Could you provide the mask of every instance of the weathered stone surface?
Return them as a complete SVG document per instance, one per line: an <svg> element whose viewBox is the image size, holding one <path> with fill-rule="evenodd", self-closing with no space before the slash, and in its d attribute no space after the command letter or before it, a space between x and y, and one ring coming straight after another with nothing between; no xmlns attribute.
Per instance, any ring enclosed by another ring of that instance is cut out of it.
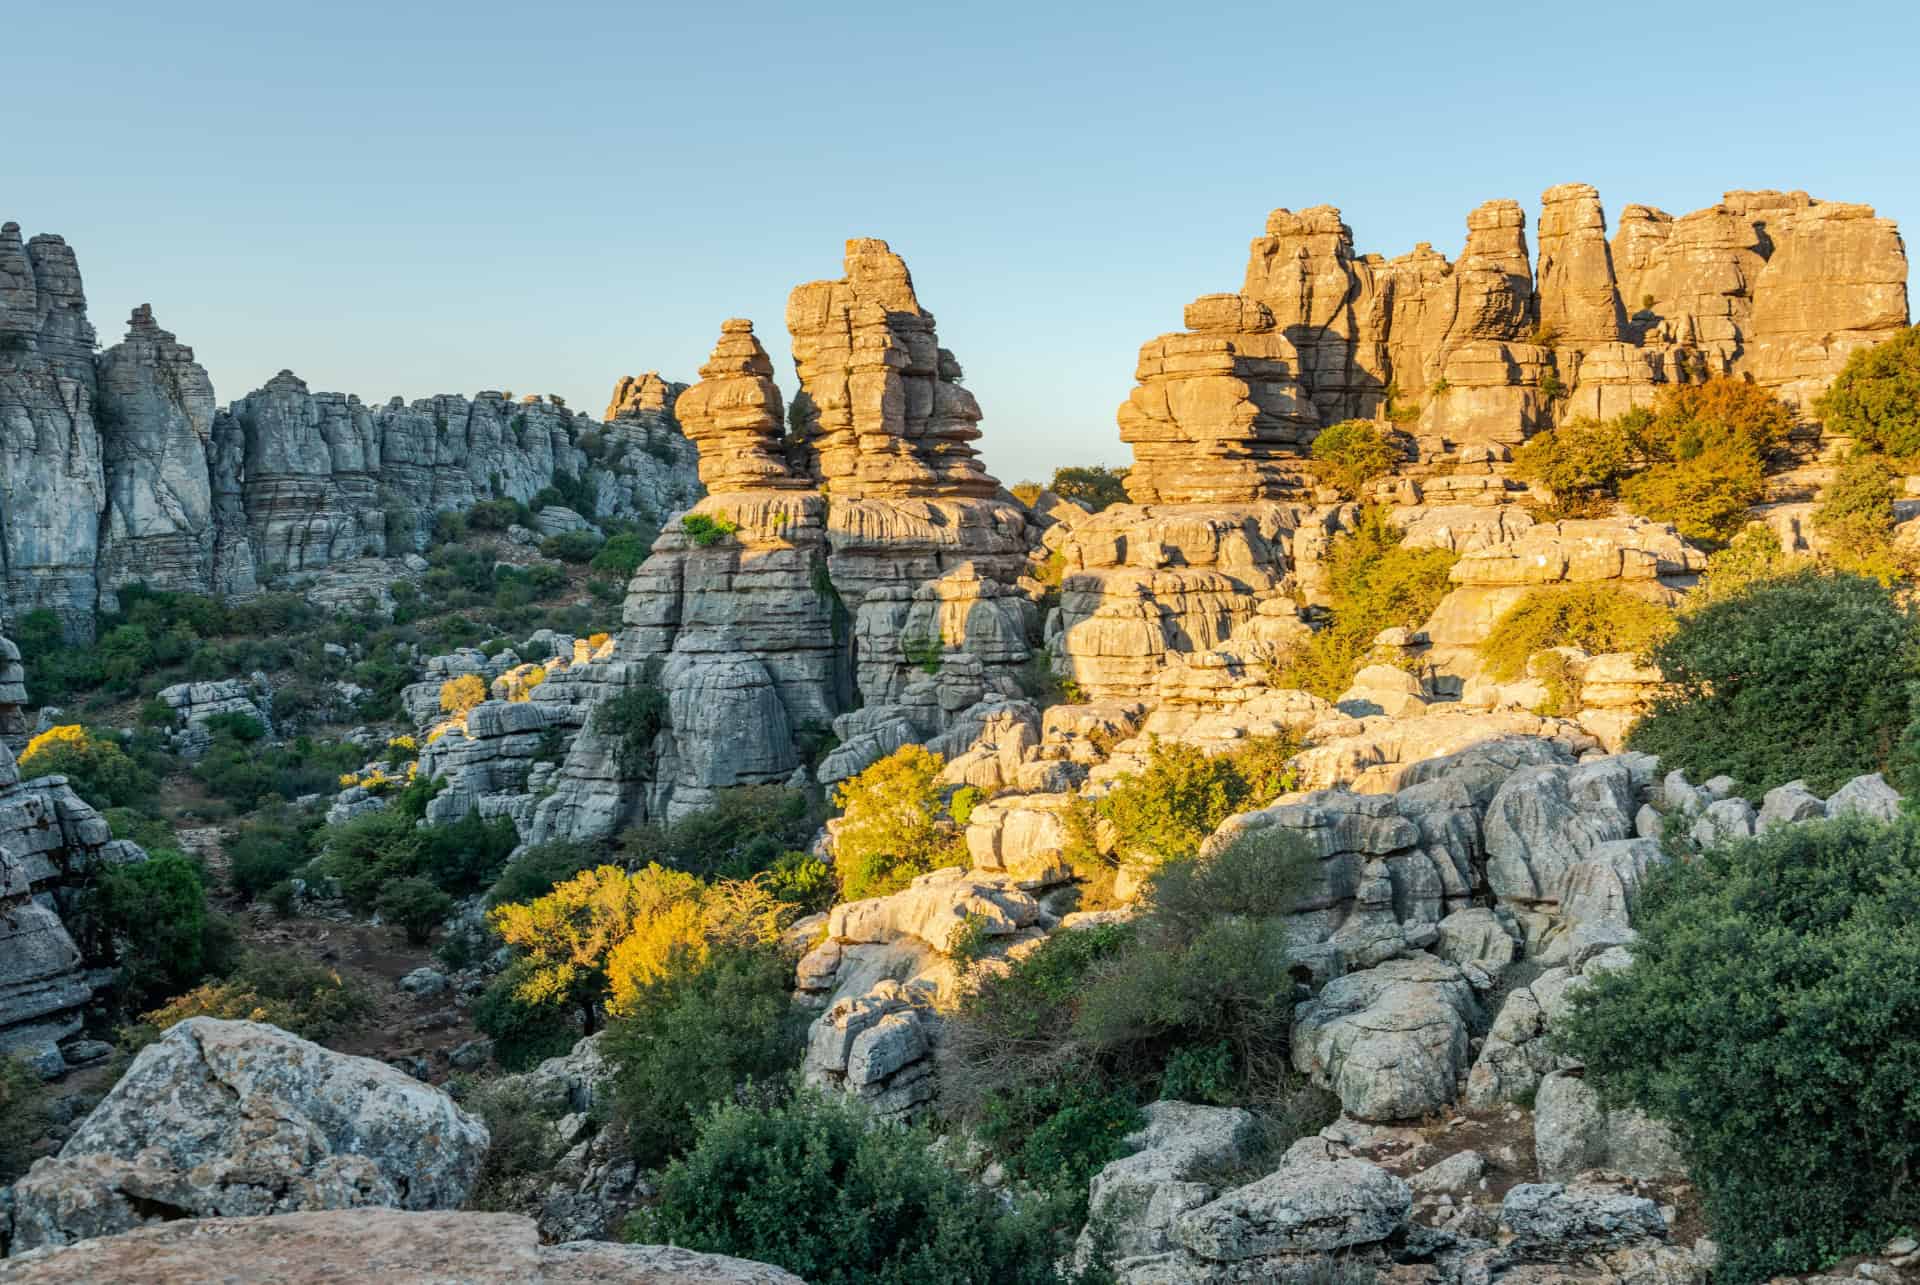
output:
<svg viewBox="0 0 1920 1285"><path fill-rule="evenodd" d="M1406 1183L1372 1164L1354 1159L1314 1160L1301 1157L1285 1163L1270 1176L1233 1191L1176 1219L1172 1238L1199 1258L1214 1262L1241 1262L1269 1255L1308 1251L1326 1253L1373 1244L1388 1238L1406 1223L1413 1197Z"/></svg>
<svg viewBox="0 0 1920 1285"><path fill-rule="evenodd" d="M1294 1066L1340 1096L1345 1113L1361 1120L1380 1121L1417 1118L1451 1103L1470 1065L1469 1025L1479 1018L1480 1006L1458 966L1430 957L1389 960L1373 968L1333 980L1316 997L1296 1010L1292 1041Z"/></svg>
<svg viewBox="0 0 1920 1285"><path fill-rule="evenodd" d="M1875 773L1851 779L1826 801L1826 815L1835 818L1852 815L1857 815L1880 821L1891 821L1898 817L1901 805L1900 795L1885 780L1881 774Z"/></svg>
<svg viewBox="0 0 1920 1285"><path fill-rule="evenodd" d="M204 753L213 740L208 724L213 718L224 715L235 715L255 720L266 735L275 731L271 713L273 695L262 674L248 680L235 679L177 684L161 689L155 697L173 711L173 744L185 757L194 758Z"/></svg>
<svg viewBox="0 0 1920 1285"><path fill-rule="evenodd" d="M1507 1249L1513 1254L1552 1261L1666 1237L1667 1225L1655 1203L1610 1183L1535 1183L1516 1185L1503 1199L1500 1218L1503 1230L1512 1237Z"/></svg>
<svg viewBox="0 0 1920 1285"><path fill-rule="evenodd" d="M837 498L990 497L999 484L983 471L971 442L979 436L980 409L972 394L960 386L961 368L952 354L938 345L933 316L920 306L905 262L880 239L858 238L847 241L844 278L801 285L788 297L787 322L802 388L794 410L812 475Z"/></svg>
<svg viewBox="0 0 1920 1285"><path fill-rule="evenodd" d="M1550 1182L1567 1182L1586 1170L1601 1169L1639 1179L1660 1179L1684 1176L1685 1166L1672 1130L1634 1110L1605 1111L1596 1093L1578 1073L1556 1072L1546 1075L1540 1083L1534 1107L1535 1152L1541 1178Z"/></svg>
<svg viewBox="0 0 1920 1285"><path fill-rule="evenodd" d="M106 1281L162 1281L177 1285L221 1285L241 1279L253 1285L328 1285L353 1278L399 1285L585 1285L589 1283L646 1282L655 1285L804 1285L796 1275L764 1264L666 1246L612 1244L601 1241L542 1244L535 1222L520 1215L493 1213L404 1212L390 1208L171 1221L0 1262L0 1281L10 1285L91 1285Z"/></svg>
<svg viewBox="0 0 1920 1285"><path fill-rule="evenodd" d="M109 1235L160 1219L383 1205L415 1210L458 1207L470 1192L488 1144L487 1128L444 1095L376 1061L336 1054L269 1026L196 1017L176 1026L142 1053L54 1158L40 1160L15 1186L14 1252Z"/></svg>
<svg viewBox="0 0 1920 1285"><path fill-rule="evenodd" d="M1089 1260L1096 1245L1110 1254L1116 1273L1127 1278L1135 1261L1177 1249L1170 1233L1176 1218L1213 1200L1220 1192L1205 1176L1240 1165L1259 1141L1253 1117L1245 1110L1204 1106L1174 1101L1158 1101L1143 1108L1146 1124L1124 1140L1133 1153L1108 1163L1090 1181L1087 1225L1079 1238L1078 1251L1083 1260Z"/></svg>
<svg viewBox="0 0 1920 1285"><path fill-rule="evenodd" d="M812 480L791 470L782 441L785 427L781 395L772 378L773 364L753 332L752 321L734 318L723 323L721 336L707 364L701 367L701 381L682 394L676 404L683 429L699 450L700 479L710 493L764 487L808 488Z"/></svg>
<svg viewBox="0 0 1920 1285"><path fill-rule="evenodd" d="M0 636L0 740L23 737L28 729L24 708L28 700L24 670L19 649L10 639ZM8 780L0 779L0 785L11 784Z"/></svg>
<svg viewBox="0 0 1920 1285"><path fill-rule="evenodd" d="M917 1113L934 1095L933 1065L934 1023L928 994L885 979L861 996L839 999L811 1025L801 1071L808 1082L856 1096L879 1115L903 1118Z"/></svg>

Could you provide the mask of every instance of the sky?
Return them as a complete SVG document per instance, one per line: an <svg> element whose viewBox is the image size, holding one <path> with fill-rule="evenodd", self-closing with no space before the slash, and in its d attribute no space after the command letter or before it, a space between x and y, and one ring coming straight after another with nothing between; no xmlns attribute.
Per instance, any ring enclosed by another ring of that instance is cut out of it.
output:
<svg viewBox="0 0 1920 1285"><path fill-rule="evenodd" d="M990 470L1010 484L1068 464L1128 462L1114 422L1141 343L1179 326L1186 301L1240 285L1248 245L1273 207L1340 206L1361 250L1399 255L1423 239L1455 258L1472 206L1510 196L1536 217L1540 191L1561 181L1593 182L1611 214L1632 201L1685 213L1734 188L1799 188L1920 227L1920 114L1912 100L1920 8L1909 0L1799 4L1297 4L834 4L339 0L313 4L14 0L0 26L6 72L0 217L74 245L103 343L116 343L139 302L197 352L224 405L289 367L314 386L376 400L488 389L557 394L598 415L617 376L649 369L692 382L727 317L751 317L792 394L784 300L795 283L839 276L845 238L879 235L900 252L985 413L981 446Z"/></svg>

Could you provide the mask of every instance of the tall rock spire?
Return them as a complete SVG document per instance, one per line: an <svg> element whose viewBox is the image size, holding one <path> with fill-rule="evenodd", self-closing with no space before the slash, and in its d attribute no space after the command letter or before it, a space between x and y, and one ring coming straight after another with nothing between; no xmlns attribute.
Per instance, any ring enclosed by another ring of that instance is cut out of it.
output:
<svg viewBox="0 0 1920 1285"><path fill-rule="evenodd" d="M701 381L681 394L675 406L683 431L699 448L699 478L710 493L749 490L766 487L801 489L812 487L811 479L791 472L784 451L782 398L772 378L773 363L755 335L751 320L731 319L723 323L722 332L708 362L700 368Z"/></svg>

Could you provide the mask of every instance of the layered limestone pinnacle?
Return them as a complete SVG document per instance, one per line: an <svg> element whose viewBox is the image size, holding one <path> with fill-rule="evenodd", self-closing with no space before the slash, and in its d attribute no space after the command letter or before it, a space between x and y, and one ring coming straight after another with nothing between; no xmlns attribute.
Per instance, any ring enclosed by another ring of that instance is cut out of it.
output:
<svg viewBox="0 0 1920 1285"><path fill-rule="evenodd" d="M677 397L686 390L686 386L663 379L657 371L647 371L638 376L622 376L617 380L602 418L608 424L622 419L651 417L671 412L675 409Z"/></svg>
<svg viewBox="0 0 1920 1285"><path fill-rule="evenodd" d="M810 472L836 498L895 498L994 495L1000 484L983 471L971 442L979 437L980 406L959 383L963 373L954 355L938 345L933 316L920 307L905 262L880 239L856 238L846 242L845 276L835 281L816 281L796 287L788 299L787 322L802 390L794 409Z"/></svg>
<svg viewBox="0 0 1920 1285"><path fill-rule="evenodd" d="M751 320L730 319L722 324L722 333L708 362L700 368L701 381L679 396L677 407L683 430L699 451L699 477L710 493L760 488L809 489L813 479L795 475L789 467L783 440L784 416L780 392L772 378L774 364L754 334Z"/></svg>

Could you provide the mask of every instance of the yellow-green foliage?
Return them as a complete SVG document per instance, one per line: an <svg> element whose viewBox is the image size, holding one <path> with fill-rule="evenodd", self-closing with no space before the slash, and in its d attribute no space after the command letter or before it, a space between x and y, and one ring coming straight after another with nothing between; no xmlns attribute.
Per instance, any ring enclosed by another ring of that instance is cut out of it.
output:
<svg viewBox="0 0 1920 1285"><path fill-rule="evenodd" d="M1662 392L1652 409L1638 409L1604 422L1582 418L1533 439L1514 454L1515 476L1546 486L1554 496L1548 514L1557 517L1592 516L1620 498L1636 513L1673 524L1688 539L1717 543L1731 539L1746 522L1746 509L1764 497L1764 468L1767 457L1784 441L1795 420L1793 408L1759 387L1733 378L1717 377L1701 384L1672 387Z"/></svg>
<svg viewBox="0 0 1920 1285"><path fill-rule="evenodd" d="M1851 436L1869 448L1901 458L1920 457L1920 326L1913 326L1886 342L1853 352L1834 384L1814 405L1827 433Z"/></svg>
<svg viewBox="0 0 1920 1285"><path fill-rule="evenodd" d="M1811 567L1814 560L1804 555L1788 554L1783 549L1775 532L1764 524L1753 522L1723 548L1709 555L1705 575L1683 602L1682 611L1691 613L1732 597L1754 583L1786 576Z"/></svg>
<svg viewBox="0 0 1920 1285"><path fill-rule="evenodd" d="M1323 429L1313 441L1311 451L1316 473L1322 482L1336 489L1347 498L1358 498L1368 483L1391 472L1402 455L1385 432L1370 421L1350 418Z"/></svg>
<svg viewBox="0 0 1920 1285"><path fill-rule="evenodd" d="M451 679L444 683L440 690L440 707L443 712L455 715L463 715L488 699L488 684L479 674L468 674Z"/></svg>
<svg viewBox="0 0 1920 1285"><path fill-rule="evenodd" d="M16 762L22 779L51 775L65 775L74 790L87 800L101 807L146 805L154 780L113 741L94 736L83 725L58 725L32 738Z"/></svg>
<svg viewBox="0 0 1920 1285"><path fill-rule="evenodd" d="M1812 517L1814 528L1827 539L1829 559L1839 569L1879 579L1884 584L1891 584L1902 571L1892 545L1895 517L1893 504L1897 486L1895 471L1883 456L1858 450L1845 461L1837 477L1821 495Z"/></svg>
<svg viewBox="0 0 1920 1285"><path fill-rule="evenodd" d="M1555 647L1576 647L1593 654L1625 652L1641 656L1673 629L1674 614L1664 607L1616 587L1600 582L1535 588L1501 616L1478 648L1490 676L1500 681L1511 681L1524 675L1529 657Z"/></svg>
<svg viewBox="0 0 1920 1285"><path fill-rule="evenodd" d="M632 873L608 864L584 871L530 902L502 904L488 913L488 923L516 953L514 999L533 1008L578 1006L589 1014L599 1006L616 1015L626 1010L640 991L678 967L701 963L713 944L761 942L776 938L781 926L782 908L753 881L722 881L710 885L692 875L651 864Z"/></svg>
<svg viewBox="0 0 1920 1285"><path fill-rule="evenodd" d="M1370 506L1360 510L1355 530L1335 538L1325 561L1332 623L1292 650L1273 667L1272 680L1276 686L1298 688L1331 700L1344 690L1355 672L1364 664L1374 637L1388 628L1418 626L1429 617L1450 588L1448 574L1458 555L1444 549L1407 547L1382 509Z"/></svg>
<svg viewBox="0 0 1920 1285"><path fill-rule="evenodd" d="M882 759L838 787L833 801L844 813L834 839L835 862L846 901L878 896L903 888L915 876L943 866L961 864L965 849L950 823L943 817L942 792L937 780L944 758L917 745L909 745Z"/></svg>
<svg viewBox="0 0 1920 1285"><path fill-rule="evenodd" d="M1123 484L1129 471L1128 467L1086 466L1058 468L1054 473L1049 488L1059 496L1087 504L1095 513L1117 503L1126 503L1127 497Z"/></svg>
<svg viewBox="0 0 1920 1285"><path fill-rule="evenodd" d="M1293 787L1294 775L1287 763L1301 747L1292 737L1250 737L1231 753L1210 756L1193 745L1153 741L1141 772L1122 775L1098 800L1077 799L1066 820L1073 840L1069 858L1089 874L1097 875L1100 864L1118 864L1153 870L1167 861L1189 859L1228 816L1262 805ZM1105 857L1096 852L1096 838L1106 850Z"/></svg>

